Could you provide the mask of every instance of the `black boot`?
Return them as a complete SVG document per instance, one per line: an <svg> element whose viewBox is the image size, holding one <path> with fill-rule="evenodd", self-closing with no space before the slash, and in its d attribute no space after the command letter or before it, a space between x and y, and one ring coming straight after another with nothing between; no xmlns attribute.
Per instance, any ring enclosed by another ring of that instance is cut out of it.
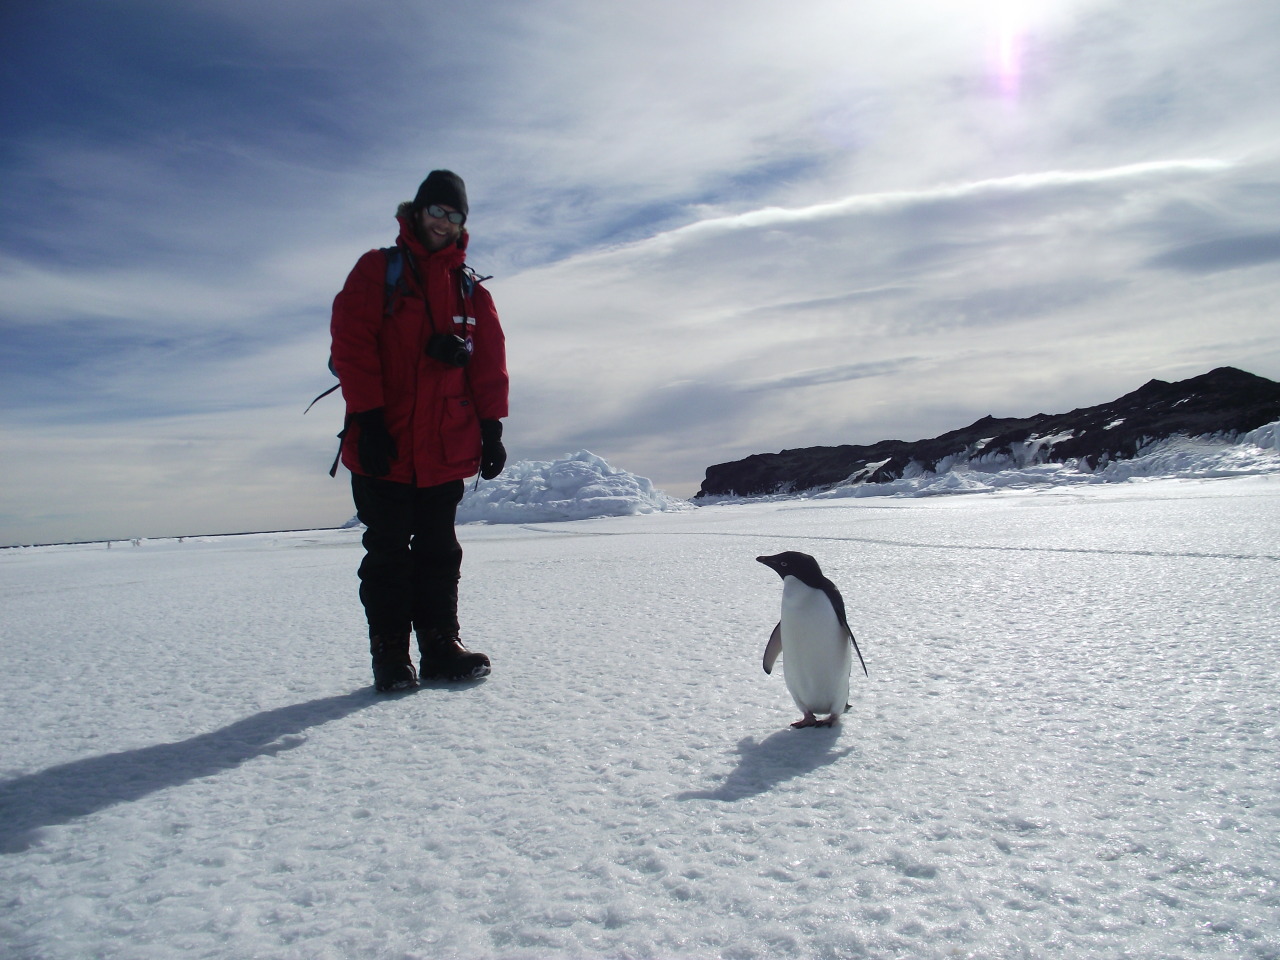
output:
<svg viewBox="0 0 1280 960"><path fill-rule="evenodd" d="M410 655L408 634L396 636L371 636L370 646L375 687L376 692L389 692L406 690L417 686L418 680Z"/></svg>
<svg viewBox="0 0 1280 960"><path fill-rule="evenodd" d="M418 633L418 642L421 654L420 675L423 680L465 681L479 679L489 675L491 668L490 660L485 654L466 650L456 634L436 629Z"/></svg>

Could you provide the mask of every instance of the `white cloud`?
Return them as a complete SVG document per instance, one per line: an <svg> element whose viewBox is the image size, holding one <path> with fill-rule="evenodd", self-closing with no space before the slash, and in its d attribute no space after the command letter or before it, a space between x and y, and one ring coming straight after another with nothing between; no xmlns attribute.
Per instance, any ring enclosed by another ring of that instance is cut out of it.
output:
<svg viewBox="0 0 1280 960"><path fill-rule="evenodd" d="M1232 164L1223 160L1199 159L1148 162L1101 170L1071 171L1058 170L1021 174L925 189L858 195L806 207L790 209L775 207L702 220L657 237L658 243L669 236L675 238L687 234L738 228L757 228L835 218L863 212L876 212L946 201L1033 192L1045 188L1072 187L1135 178L1148 179L1165 175L1214 173L1228 169Z"/></svg>
<svg viewBox="0 0 1280 960"><path fill-rule="evenodd" d="M1171 370L1193 374L1223 362L1247 366L1257 353L1241 355L1202 323L1206 311L1246 331L1261 323L1275 279L1269 274L1236 277L1220 289L1194 285L1149 266L1164 234L1149 219L1191 190L1226 202L1238 170L1226 162L1198 160L1151 163L1077 173L1050 172L922 191L850 198L800 210L771 209L715 219L529 272L495 287L512 320L513 370L537 398L534 417L517 408L512 423L543 451L569 423L575 443L593 444L617 462L661 456L681 487L697 480L702 466L748 453L810 443L857 442L938 433L1000 408L1008 415L1102 401ZM655 436L670 446L665 458L655 451Z"/></svg>

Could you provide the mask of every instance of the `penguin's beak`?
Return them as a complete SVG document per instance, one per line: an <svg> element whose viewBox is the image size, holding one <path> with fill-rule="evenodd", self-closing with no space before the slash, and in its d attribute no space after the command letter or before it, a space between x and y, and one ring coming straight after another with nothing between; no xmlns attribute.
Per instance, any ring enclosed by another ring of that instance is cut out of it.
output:
<svg viewBox="0 0 1280 960"><path fill-rule="evenodd" d="M757 561L765 565L771 569L781 578L785 580L787 575L783 570L781 565L785 565L785 560L781 559L781 555L763 556L756 557Z"/></svg>

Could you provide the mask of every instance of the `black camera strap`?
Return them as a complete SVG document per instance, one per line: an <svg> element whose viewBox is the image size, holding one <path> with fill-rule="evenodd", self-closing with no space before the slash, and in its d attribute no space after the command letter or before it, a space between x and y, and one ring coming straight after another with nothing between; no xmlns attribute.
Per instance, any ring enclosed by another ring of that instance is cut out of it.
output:
<svg viewBox="0 0 1280 960"><path fill-rule="evenodd" d="M479 276L465 263L458 269L458 300L464 335L469 327L475 326L475 319L472 294L477 283L492 278ZM422 296L427 317L433 332L453 332L451 323L449 331L440 331L431 308L428 294L415 258L406 245L402 250L402 254L409 266L415 282Z"/></svg>

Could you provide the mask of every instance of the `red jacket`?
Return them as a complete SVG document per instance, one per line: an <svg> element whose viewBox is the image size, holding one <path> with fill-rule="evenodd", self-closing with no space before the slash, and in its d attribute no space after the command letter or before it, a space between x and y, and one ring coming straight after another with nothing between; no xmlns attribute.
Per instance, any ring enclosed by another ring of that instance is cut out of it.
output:
<svg viewBox="0 0 1280 960"><path fill-rule="evenodd" d="M386 264L384 253L373 249L360 258L334 302L331 322L332 359L346 403L348 425L341 452L342 461L353 473L363 473L356 450L360 427L350 416L382 406L398 454L386 479L426 488L477 474L481 449L479 421L502 418L508 415L508 379L503 332L490 294L477 283L465 297L461 274L468 236L464 231L460 243L431 254L418 242L407 218L401 217L399 243L403 258L403 292L390 315L384 319ZM424 351L429 338L435 333L455 333L472 341L472 356L463 369L429 357Z"/></svg>

